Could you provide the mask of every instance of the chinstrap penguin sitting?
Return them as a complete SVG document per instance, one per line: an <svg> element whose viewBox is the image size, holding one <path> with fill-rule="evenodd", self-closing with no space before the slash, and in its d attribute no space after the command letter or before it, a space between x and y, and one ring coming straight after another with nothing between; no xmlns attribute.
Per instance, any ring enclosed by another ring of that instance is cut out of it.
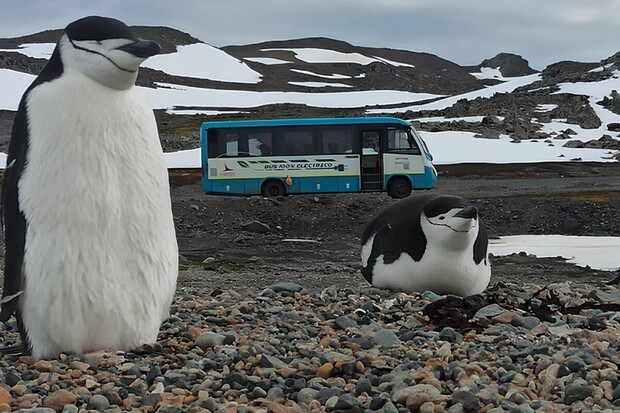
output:
<svg viewBox="0 0 620 413"><path fill-rule="evenodd" d="M470 205L461 197L441 195L426 194L410 197L399 201L382 211L366 226L362 236L362 273L368 282L377 287L394 289L406 292L422 292L428 290L441 294L450 294L465 296L481 293L489 285L491 268L488 256L488 237L486 229L475 207Z"/></svg>
<svg viewBox="0 0 620 413"><path fill-rule="evenodd" d="M161 323L167 316L175 289L178 270L178 254L166 168L153 112L142 91L135 86L139 66L144 60L160 51L158 43L138 39L129 27L115 19L93 16L74 21L64 30L48 63L22 97L14 121L2 191L2 211L6 248L3 295L0 320L6 322L14 313L21 335L25 354L30 353L36 358L54 357L63 352L127 351L155 342Z"/></svg>

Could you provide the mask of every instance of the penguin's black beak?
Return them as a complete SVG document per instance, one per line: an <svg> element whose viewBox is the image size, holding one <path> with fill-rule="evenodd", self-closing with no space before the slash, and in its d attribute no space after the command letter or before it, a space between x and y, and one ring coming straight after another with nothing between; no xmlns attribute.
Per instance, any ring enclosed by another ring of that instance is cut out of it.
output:
<svg viewBox="0 0 620 413"><path fill-rule="evenodd" d="M157 54L161 51L161 47L157 42L146 40L141 40L119 47L118 50L121 50L131 54L139 58L145 59L149 57L153 56Z"/></svg>
<svg viewBox="0 0 620 413"><path fill-rule="evenodd" d="M473 206L468 206L463 209L456 214L455 213L455 217L459 217L465 219L476 219L477 217L478 211L477 213L477 208Z"/></svg>

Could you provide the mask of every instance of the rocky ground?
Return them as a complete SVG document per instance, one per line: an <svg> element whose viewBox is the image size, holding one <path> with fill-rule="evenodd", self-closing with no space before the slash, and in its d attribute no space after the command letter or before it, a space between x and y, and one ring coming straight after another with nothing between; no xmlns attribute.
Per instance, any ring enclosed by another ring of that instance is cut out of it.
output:
<svg viewBox="0 0 620 413"><path fill-rule="evenodd" d="M213 282L218 282L217 288L261 288L271 283L294 280L315 291L327 287L326 280L336 287L363 286L365 282L359 274L360 260L360 236L364 225L379 211L394 201L384 194L320 195L289 196L274 200L257 197L228 197L203 195L195 185L173 187L174 211L181 253L187 260L190 268ZM620 200L620 168L615 164L582 164L548 164L494 167L493 176L484 166L470 165L441 167L436 191L465 197L478 207L492 237L525 234L556 234L614 236L620 235L620 221L616 213ZM558 259L535 259L526 256L517 255L508 257L494 257L494 280L531 282L576 280L597 281L610 275L603 272L575 267ZM172 182L193 182L179 172Z"/></svg>
<svg viewBox="0 0 620 413"><path fill-rule="evenodd" d="M208 196L201 193L193 174L177 170L171 178L174 214L183 261L171 316L162 326L159 345L152 354L99 358L64 355L55 360L3 359L0 363L0 412L21 409L42 413L55 411L216 412L506 412L611 412L619 410L620 289L604 283L617 274L573 266L560 259L540 259L522 254L494 258L492 285L481 295L468 298L442 297L429 293L408 295L369 287L359 273L359 233L372 215L394 201L382 194L288 196L280 199ZM443 167L436 191L465 196L478 206L492 236L531 233L540 234L619 235L620 171L617 165L581 164L543 164L487 168L474 165ZM0 333L4 345L14 342L16 335L10 323Z"/></svg>

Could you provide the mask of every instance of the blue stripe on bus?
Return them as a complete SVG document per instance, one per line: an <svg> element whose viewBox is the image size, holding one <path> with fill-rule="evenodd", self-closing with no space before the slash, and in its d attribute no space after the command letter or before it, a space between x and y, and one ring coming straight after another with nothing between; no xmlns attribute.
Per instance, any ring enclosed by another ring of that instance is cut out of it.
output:
<svg viewBox="0 0 620 413"><path fill-rule="evenodd" d="M202 124L202 129L219 128L234 128L243 127L247 128L254 127L287 126L300 126L323 125L341 125L364 124L389 124L411 126L409 122L401 119L389 117L361 117L359 118L316 118L294 119L255 120L226 121L206 122Z"/></svg>
<svg viewBox="0 0 620 413"><path fill-rule="evenodd" d="M291 185L285 185L287 193L293 194L304 193L324 193L347 192L360 192L360 180L359 176L350 176L348 177L322 177L318 179L314 177L293 178ZM267 179L263 178L249 178L245 179L205 180L203 180L203 191L208 192L222 194L247 195L259 195L261 192L261 185ZM284 179L274 178L280 180L284 185Z"/></svg>

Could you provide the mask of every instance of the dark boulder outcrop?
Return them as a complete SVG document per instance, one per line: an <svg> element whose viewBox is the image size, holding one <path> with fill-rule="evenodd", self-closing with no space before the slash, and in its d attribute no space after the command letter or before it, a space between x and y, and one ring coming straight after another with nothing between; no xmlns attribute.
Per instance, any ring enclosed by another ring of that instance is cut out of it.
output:
<svg viewBox="0 0 620 413"><path fill-rule="evenodd" d="M501 74L505 77L515 77L528 75L538 72L531 68L528 61L519 55L508 53L501 53L492 58L484 60L477 68L479 69L484 67L493 68L498 68Z"/></svg>

